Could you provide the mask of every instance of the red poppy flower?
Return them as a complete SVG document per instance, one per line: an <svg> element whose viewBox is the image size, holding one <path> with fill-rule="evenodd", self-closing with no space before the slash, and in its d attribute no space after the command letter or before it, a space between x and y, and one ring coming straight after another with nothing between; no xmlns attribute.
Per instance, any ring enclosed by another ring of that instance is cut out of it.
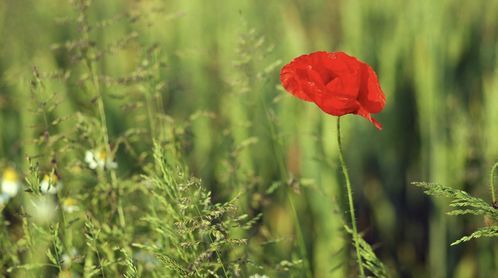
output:
<svg viewBox="0 0 498 278"><path fill-rule="evenodd" d="M371 121L378 129L382 129L381 124L371 117L371 113L377 113L381 111L385 104L385 95L380 87L378 79L372 68L367 64L343 52L325 52L316 52L298 57L282 68L280 76L283 87L293 95L303 100L313 102L322 110L327 113L336 116L341 116L347 114L357 114Z"/></svg>

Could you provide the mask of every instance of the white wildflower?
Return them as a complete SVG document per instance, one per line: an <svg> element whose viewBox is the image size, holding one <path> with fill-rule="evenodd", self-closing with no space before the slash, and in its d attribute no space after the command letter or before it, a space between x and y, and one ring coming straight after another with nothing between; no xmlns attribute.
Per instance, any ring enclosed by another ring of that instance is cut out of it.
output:
<svg viewBox="0 0 498 278"><path fill-rule="evenodd" d="M99 149L101 150L89 150L85 152L85 161L89 166L89 168L94 169L100 168L101 169L114 169L118 166L111 156L109 156L105 150Z"/></svg>
<svg viewBox="0 0 498 278"><path fill-rule="evenodd" d="M78 254L77 250L75 248L71 248L68 252L63 253L62 258L61 256L62 262L62 264L65 270L70 268L72 263L73 263L73 260Z"/></svg>
<svg viewBox="0 0 498 278"><path fill-rule="evenodd" d="M43 179L40 183L40 190L42 193L49 194L55 194L62 188L62 184L56 174L52 173L49 175L45 175Z"/></svg>
<svg viewBox="0 0 498 278"><path fill-rule="evenodd" d="M1 183L1 189L2 193L8 195L9 198L12 198L16 196L20 189L21 185L16 171L12 168L6 168L3 173Z"/></svg>
<svg viewBox="0 0 498 278"><path fill-rule="evenodd" d="M79 207L77 206L78 202L73 198L70 197L63 200L62 205L63 210L68 213L72 213L78 211L79 211Z"/></svg>

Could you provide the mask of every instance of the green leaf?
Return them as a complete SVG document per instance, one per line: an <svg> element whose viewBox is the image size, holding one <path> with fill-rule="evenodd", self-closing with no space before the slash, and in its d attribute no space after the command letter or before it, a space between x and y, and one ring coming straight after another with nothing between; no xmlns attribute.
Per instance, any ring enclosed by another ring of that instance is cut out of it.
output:
<svg viewBox="0 0 498 278"><path fill-rule="evenodd" d="M485 227L481 228L469 235L461 238L450 244L452 245L450 246L454 246L464 242L470 241L470 240L479 238L484 237L498 237L498 226L492 226L488 227Z"/></svg>

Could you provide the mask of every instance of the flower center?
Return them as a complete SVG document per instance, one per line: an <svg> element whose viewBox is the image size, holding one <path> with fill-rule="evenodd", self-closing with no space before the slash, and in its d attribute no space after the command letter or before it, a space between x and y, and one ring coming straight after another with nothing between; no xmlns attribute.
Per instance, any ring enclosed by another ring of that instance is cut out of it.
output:
<svg viewBox="0 0 498 278"><path fill-rule="evenodd" d="M105 161L107 157L107 155L105 151L104 150L100 150L97 155L97 158L102 161Z"/></svg>
<svg viewBox="0 0 498 278"><path fill-rule="evenodd" d="M75 206L77 202L75 199L71 198L68 198L63 201L63 205L67 207Z"/></svg>
<svg viewBox="0 0 498 278"><path fill-rule="evenodd" d="M5 168L2 178L5 181L13 182L17 182L18 178L18 176L15 170L11 168L7 168L6 170Z"/></svg>
<svg viewBox="0 0 498 278"><path fill-rule="evenodd" d="M52 173L49 175L45 174L43 180L50 184L52 184L52 185L57 183L58 181L58 177L53 173Z"/></svg>

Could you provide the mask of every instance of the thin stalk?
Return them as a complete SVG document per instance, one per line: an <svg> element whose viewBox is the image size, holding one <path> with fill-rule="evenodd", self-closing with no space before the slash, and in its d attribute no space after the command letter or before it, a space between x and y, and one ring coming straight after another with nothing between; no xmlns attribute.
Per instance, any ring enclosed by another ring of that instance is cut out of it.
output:
<svg viewBox="0 0 498 278"><path fill-rule="evenodd" d="M156 137L157 133L156 132L156 127L154 115L155 110L153 99L155 92L155 88L157 85L157 71L153 78L151 78L147 84L147 88L143 91L145 99L146 107L148 118L149 126L152 139L152 141L157 138ZM157 62L156 57L152 58L149 59L155 59L150 63L153 63L154 66ZM159 68L156 70L159 71ZM155 67L150 67L153 68Z"/></svg>
<svg viewBox="0 0 498 278"><path fill-rule="evenodd" d="M360 250L359 239L356 223L355 213L351 185L349 174L347 168L344 158L342 147L341 137L340 132L340 117L338 117L337 122L337 139L339 151L339 156L344 177L346 182L346 186L348 198L349 207L351 219L351 224L353 232L353 239L357 257L357 261L360 273L360 277L365 277L365 273L363 267Z"/></svg>
<svg viewBox="0 0 498 278"><path fill-rule="evenodd" d="M151 97L150 95L152 88L152 86L150 86L149 91L144 91L145 100L147 108L146 106L146 108L148 116L149 124L152 139L153 141L156 137L156 135L155 126L153 109L154 110Z"/></svg>
<svg viewBox="0 0 498 278"><path fill-rule="evenodd" d="M492 168L490 175L490 187L492 198L492 203L495 204L496 204L496 196L494 184L494 176L495 172L498 167L498 162L496 162Z"/></svg>
<svg viewBox="0 0 498 278"><path fill-rule="evenodd" d="M285 165L285 158L283 153L281 141L278 137L277 131L273 123L268 109L266 103L259 93L259 98L262 104L266 117L274 145L273 149L275 157L277 157L277 161L280 173L284 180L288 180L290 176L289 172ZM306 246L305 240L301 226L301 222L296 208L292 197L290 192L286 192L287 198L292 211L292 215L294 219L294 224L296 229L298 241L298 247L301 254L299 255L303 257L306 268L306 277L313 277L311 266Z"/></svg>
<svg viewBox="0 0 498 278"><path fill-rule="evenodd" d="M98 109L101 123L102 133L106 154L109 156L113 153L110 146L109 135L107 125L107 121L105 112L105 108L102 91L101 93L99 80L98 80L96 71L91 61L87 58L87 65L89 69L95 90ZM125 227L125 222L124 213L122 208L121 197L121 188L117 184L117 177L116 173L114 169L110 169L111 181L111 186L113 190L116 190L117 196L117 207L119 222L121 227Z"/></svg>
<svg viewBox="0 0 498 278"><path fill-rule="evenodd" d="M98 112L100 117L102 138L107 156L111 156L112 152L110 145L109 135L105 110L105 105L96 69L93 62L88 53L91 49L86 49L84 54L86 55L84 60L91 78L91 81L95 90ZM121 197L122 193L122 187L118 185L117 175L114 169L110 169L111 183L111 190L116 190L117 200L117 208L119 223L122 228L126 226ZM83 38L88 41L90 41L90 37L88 24L88 20L86 12L86 7L84 2L80 1L78 6L80 9L80 14L83 18L82 22Z"/></svg>

